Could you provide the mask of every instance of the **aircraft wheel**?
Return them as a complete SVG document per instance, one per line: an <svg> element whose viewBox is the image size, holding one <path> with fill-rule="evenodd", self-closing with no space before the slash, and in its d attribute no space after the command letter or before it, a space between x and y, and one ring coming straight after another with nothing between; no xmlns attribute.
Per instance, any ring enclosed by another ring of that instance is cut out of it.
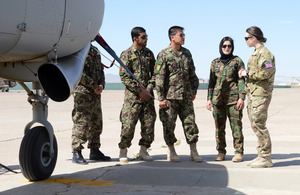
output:
<svg viewBox="0 0 300 195"><path fill-rule="evenodd" d="M22 173L28 180L33 181L44 180L51 176L56 164L57 156L58 152L57 151L57 143L55 135L53 139L54 151L54 155L52 158L50 155L50 142L48 133L45 127L41 126L38 126L31 129L27 132L23 138L20 148L19 156L19 160Z"/></svg>

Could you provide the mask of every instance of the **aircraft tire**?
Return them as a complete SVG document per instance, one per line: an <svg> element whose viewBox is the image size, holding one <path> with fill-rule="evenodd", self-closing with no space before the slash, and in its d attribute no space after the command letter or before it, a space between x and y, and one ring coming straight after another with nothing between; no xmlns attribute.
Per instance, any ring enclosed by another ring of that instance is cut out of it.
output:
<svg viewBox="0 0 300 195"><path fill-rule="evenodd" d="M53 142L54 148L54 156L50 158L50 145L49 136L47 131L45 127L41 126L38 126L31 129L27 132L23 138L20 148L19 156L19 160L22 173L29 181L37 181L46 179L50 177L55 167L58 153L57 148L57 142L54 134Z"/></svg>

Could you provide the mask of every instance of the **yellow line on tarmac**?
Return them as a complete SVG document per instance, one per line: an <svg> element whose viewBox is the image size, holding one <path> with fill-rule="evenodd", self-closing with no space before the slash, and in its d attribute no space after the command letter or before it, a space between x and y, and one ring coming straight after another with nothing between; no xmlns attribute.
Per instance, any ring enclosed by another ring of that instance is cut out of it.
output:
<svg viewBox="0 0 300 195"><path fill-rule="evenodd" d="M107 187L113 184L114 183L116 183L116 181L110 181L92 180L79 179L71 178L53 178L49 179L36 182L33 183L60 183L68 185L73 184L83 185L94 186L102 186ZM24 182L26 181L22 181L20 182Z"/></svg>

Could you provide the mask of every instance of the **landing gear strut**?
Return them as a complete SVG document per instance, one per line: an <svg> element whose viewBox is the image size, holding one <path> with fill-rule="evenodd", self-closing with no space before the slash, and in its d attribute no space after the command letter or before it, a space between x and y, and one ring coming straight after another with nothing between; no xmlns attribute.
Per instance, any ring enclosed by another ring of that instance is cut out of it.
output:
<svg viewBox="0 0 300 195"><path fill-rule="evenodd" d="M22 81L18 83L27 91L28 97L28 102L32 105L33 111L33 120L26 125L25 130L25 136L24 136L20 147L19 156L19 160L22 173L28 180L33 181L43 180L50 177L55 167L58 153L57 148L57 143L52 125L47 121L48 111L48 105L47 105L49 97L47 96L41 88L39 82L33 82L32 87L35 93L28 88ZM31 127L37 123L41 124L42 126Z"/></svg>

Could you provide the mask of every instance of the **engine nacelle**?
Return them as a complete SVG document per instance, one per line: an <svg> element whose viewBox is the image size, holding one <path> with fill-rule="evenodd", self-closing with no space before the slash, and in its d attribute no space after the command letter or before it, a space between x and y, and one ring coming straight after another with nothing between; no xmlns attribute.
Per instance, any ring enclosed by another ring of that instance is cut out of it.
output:
<svg viewBox="0 0 300 195"><path fill-rule="evenodd" d="M81 78L85 60L90 48L90 44L89 44L78 52L72 55L68 56L58 59L57 64L49 62L45 63L39 67L38 72L38 77L43 89L50 98L55 101L60 102L64 101L69 98L70 94L74 91Z"/></svg>

